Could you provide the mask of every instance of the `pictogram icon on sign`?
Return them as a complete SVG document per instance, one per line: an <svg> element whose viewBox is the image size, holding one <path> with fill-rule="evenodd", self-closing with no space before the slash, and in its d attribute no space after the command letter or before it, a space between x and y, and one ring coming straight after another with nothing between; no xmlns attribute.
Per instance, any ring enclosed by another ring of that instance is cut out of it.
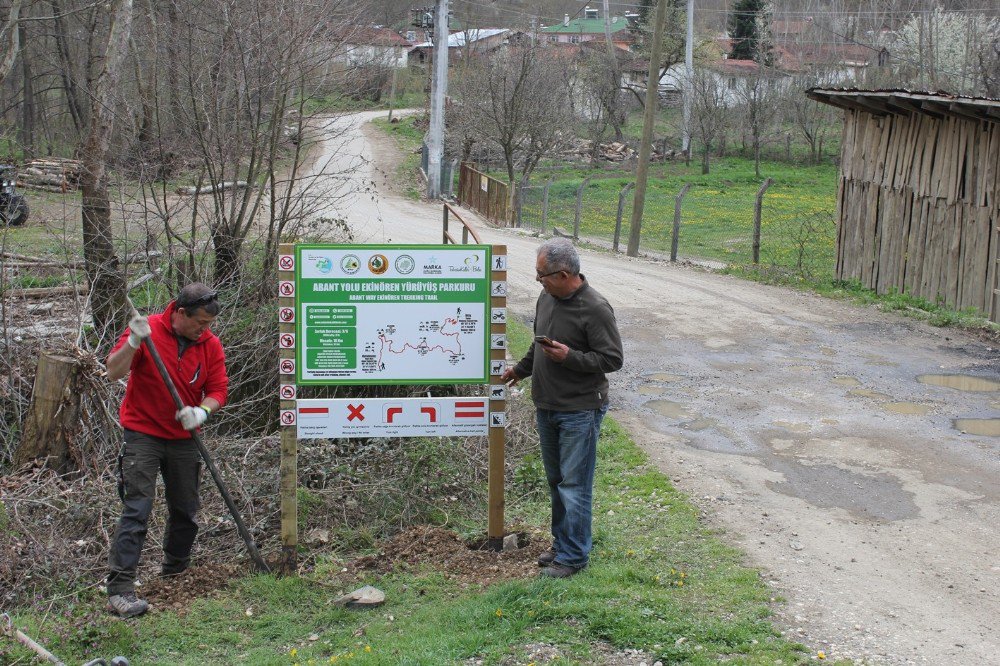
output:
<svg viewBox="0 0 1000 666"><path fill-rule="evenodd" d="M486 405L484 400L473 400L471 401L460 401L455 403L455 418L460 418L481 419L485 414Z"/></svg>
<svg viewBox="0 0 1000 666"><path fill-rule="evenodd" d="M492 262L492 270L497 271L503 271L507 270L507 255L494 255Z"/></svg>
<svg viewBox="0 0 1000 666"><path fill-rule="evenodd" d="M295 313L294 308L288 307L280 307L279 310L279 321L282 323L293 323L295 318Z"/></svg>
<svg viewBox="0 0 1000 666"><path fill-rule="evenodd" d="M436 423L438 420L438 408L433 406L422 406L420 409L420 413L428 416L430 423Z"/></svg>
<svg viewBox="0 0 1000 666"><path fill-rule="evenodd" d="M493 281L491 288L491 295L495 297L505 297L507 294L507 285L506 281Z"/></svg>
<svg viewBox="0 0 1000 666"><path fill-rule="evenodd" d="M290 426L295 425L296 421L296 415L294 410L282 410L280 414L280 421L282 426Z"/></svg>
<svg viewBox="0 0 1000 666"><path fill-rule="evenodd" d="M490 400L505 400L506 396L506 387L502 384L497 385L490 385Z"/></svg>
<svg viewBox="0 0 1000 666"><path fill-rule="evenodd" d="M283 297L290 297L294 296L295 291L295 287L294 282L290 281L280 281L279 284L279 295Z"/></svg>
<svg viewBox="0 0 1000 666"><path fill-rule="evenodd" d="M294 259L292 255L281 255L279 258L279 270L289 271L293 270L294 266Z"/></svg>
<svg viewBox="0 0 1000 666"><path fill-rule="evenodd" d="M295 400L297 392L295 384L282 384L279 389L279 393L280 399L285 400Z"/></svg>
<svg viewBox="0 0 1000 666"><path fill-rule="evenodd" d="M348 421L352 421L356 419L363 422L365 418L363 414L364 404L359 404L356 406L352 404L348 404L347 407L349 411L349 414L347 418Z"/></svg>
<svg viewBox="0 0 1000 666"><path fill-rule="evenodd" d="M490 375L494 376L498 376L502 375L506 369L506 361L500 360L493 360L490 364Z"/></svg>
<svg viewBox="0 0 1000 666"><path fill-rule="evenodd" d="M502 323L506 323L507 319L506 314L506 308L492 308L491 313L491 322L498 324Z"/></svg>
<svg viewBox="0 0 1000 666"><path fill-rule="evenodd" d="M295 335L290 333L284 333L279 336L279 344L280 348L287 349L294 348L295 344Z"/></svg>
<svg viewBox="0 0 1000 666"><path fill-rule="evenodd" d="M279 370L280 374L286 374L288 375L295 374L295 361L292 359L281 359L279 363Z"/></svg>
<svg viewBox="0 0 1000 666"><path fill-rule="evenodd" d="M396 406L386 408L385 417L386 423L393 423L395 416L399 415L403 413L403 408Z"/></svg>
<svg viewBox="0 0 1000 666"><path fill-rule="evenodd" d="M491 334L491 349L506 349L506 334Z"/></svg>
<svg viewBox="0 0 1000 666"><path fill-rule="evenodd" d="M490 412L490 427L497 427L501 428L505 427L506 421L506 414L503 412Z"/></svg>

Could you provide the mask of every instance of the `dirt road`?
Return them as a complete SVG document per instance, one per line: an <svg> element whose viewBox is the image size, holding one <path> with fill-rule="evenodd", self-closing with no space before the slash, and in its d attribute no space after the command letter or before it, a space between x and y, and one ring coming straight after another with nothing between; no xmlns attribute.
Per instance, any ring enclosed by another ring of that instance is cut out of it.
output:
<svg viewBox="0 0 1000 666"><path fill-rule="evenodd" d="M625 340L627 365L614 378L613 413L657 463L749 557L787 604L778 607L778 624L799 640L831 657L890 664L983 664L1000 662L1000 439L995 421L961 423L954 420L1000 418L1000 352L961 334L821 298L670 264L583 251L584 274L615 306ZM370 164L358 166L357 156L371 157L385 169L399 159L390 142L358 127L347 147L357 152L336 157L374 187L343 210L361 242L440 242L440 205L410 203L385 193L388 177ZM531 318L538 287L533 278L536 238L488 228L471 213L486 242L508 245L512 312L524 320Z"/></svg>

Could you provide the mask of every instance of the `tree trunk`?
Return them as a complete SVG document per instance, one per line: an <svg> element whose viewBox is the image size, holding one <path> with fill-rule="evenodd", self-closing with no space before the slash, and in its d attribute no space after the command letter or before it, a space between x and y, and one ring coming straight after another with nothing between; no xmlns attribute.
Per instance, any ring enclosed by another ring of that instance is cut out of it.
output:
<svg viewBox="0 0 1000 666"><path fill-rule="evenodd" d="M23 80L21 140L21 146L25 159L32 159L35 155L35 131L34 127L35 113L33 82L30 60L26 51L27 36L23 20L17 28L21 45L21 57Z"/></svg>
<svg viewBox="0 0 1000 666"><path fill-rule="evenodd" d="M22 436L13 458L14 466L19 467L38 458L47 458L46 465L62 474L79 469L79 455L75 448L75 437L79 428L80 408L80 395L76 380L81 368L74 358L43 351L39 358L29 409L22 428Z"/></svg>
<svg viewBox="0 0 1000 666"><path fill-rule="evenodd" d="M214 274L214 283L217 288L230 284L237 284L241 277L241 269L240 260L242 240L224 231L213 232L213 246L215 251Z"/></svg>
<svg viewBox="0 0 1000 666"><path fill-rule="evenodd" d="M102 70L94 87L90 129L85 143L81 179L84 257L92 291L91 304L94 326L100 341L111 340L124 325L127 315L125 278L114 252L106 166L116 109L114 97L130 37L132 24L132 0L118 0L108 35L108 41Z"/></svg>
<svg viewBox="0 0 1000 666"><path fill-rule="evenodd" d="M13 0L10 7L7 22L0 27L0 86L13 69L20 46L20 30L18 24L22 0Z"/></svg>
<svg viewBox="0 0 1000 666"><path fill-rule="evenodd" d="M60 0L49 0L52 8L55 27L55 37L60 63L60 74L67 100L67 105L76 130L78 135L82 134L86 126L86 120L83 107L80 103L73 63L68 44L65 25L62 15L63 11Z"/></svg>
<svg viewBox="0 0 1000 666"><path fill-rule="evenodd" d="M710 173L710 144L705 144L703 151L702 170L702 174L706 175ZM690 153L690 148L688 152Z"/></svg>

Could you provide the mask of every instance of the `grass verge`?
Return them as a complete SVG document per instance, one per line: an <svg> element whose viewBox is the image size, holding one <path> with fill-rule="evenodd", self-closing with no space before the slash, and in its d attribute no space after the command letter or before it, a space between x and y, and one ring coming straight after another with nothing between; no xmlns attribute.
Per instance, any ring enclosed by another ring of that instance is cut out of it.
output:
<svg viewBox="0 0 1000 666"><path fill-rule="evenodd" d="M425 117L421 114L414 114L401 117L397 123L390 123L387 118L377 118L372 121L374 126L392 138L405 157L396 165L394 173L395 189L411 200L416 201L420 200L423 189L423 182L419 175L420 161L421 157L418 151L422 143L424 130L419 124Z"/></svg>

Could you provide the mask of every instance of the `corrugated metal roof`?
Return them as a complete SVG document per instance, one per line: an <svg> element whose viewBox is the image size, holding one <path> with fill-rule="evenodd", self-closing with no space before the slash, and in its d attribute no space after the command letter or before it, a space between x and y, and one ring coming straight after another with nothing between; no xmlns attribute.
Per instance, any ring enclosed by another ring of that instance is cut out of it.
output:
<svg viewBox="0 0 1000 666"><path fill-rule="evenodd" d="M542 28L540 32L551 33L590 34L603 34L604 30L605 22L603 18L597 19L585 19L577 18L569 21L569 25L560 23ZM628 29L628 21L622 17L617 17L617 21L612 23L611 28L612 33Z"/></svg>
<svg viewBox="0 0 1000 666"><path fill-rule="evenodd" d="M805 92L811 99L843 108L865 111L877 115L893 114L904 115L919 113L935 116L953 116L973 120L983 120L1000 123L1000 99L951 94L944 91L913 91L905 89L875 89L871 90L852 88L817 88L810 89Z"/></svg>

